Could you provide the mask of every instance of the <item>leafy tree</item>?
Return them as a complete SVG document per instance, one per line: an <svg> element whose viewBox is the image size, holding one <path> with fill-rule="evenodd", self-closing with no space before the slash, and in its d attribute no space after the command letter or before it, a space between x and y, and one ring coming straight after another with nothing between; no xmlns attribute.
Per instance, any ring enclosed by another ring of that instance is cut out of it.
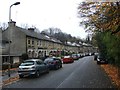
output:
<svg viewBox="0 0 120 90"><path fill-rule="evenodd" d="M23 53L21 56L22 61L28 59L28 54L27 53Z"/></svg>
<svg viewBox="0 0 120 90"><path fill-rule="evenodd" d="M80 24L85 26L86 30L94 32L97 31L103 32L104 31L109 31L118 33L120 30L117 28L120 28L119 25L120 27L120 11L119 13L120 9L120 2L84 2L80 4L78 8L78 13L80 16L78 17L83 18L81 22L80 23Z"/></svg>
<svg viewBox="0 0 120 90"><path fill-rule="evenodd" d="M78 11L79 17L83 19L80 21L80 25L84 25L86 31L92 32L93 38L92 37L93 42L92 42L93 44L98 46L100 53L102 53L103 56L109 60L109 62L118 66L120 66L120 50L120 19L120 1L118 2L83 2L79 4Z"/></svg>

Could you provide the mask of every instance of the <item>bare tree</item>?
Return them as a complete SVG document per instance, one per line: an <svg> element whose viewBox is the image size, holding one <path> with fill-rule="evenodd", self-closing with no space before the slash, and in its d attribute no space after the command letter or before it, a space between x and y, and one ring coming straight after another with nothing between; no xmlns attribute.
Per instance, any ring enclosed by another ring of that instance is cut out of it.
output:
<svg viewBox="0 0 120 90"><path fill-rule="evenodd" d="M28 29L29 27L29 25L27 24L21 24L21 27L25 29Z"/></svg>
<svg viewBox="0 0 120 90"><path fill-rule="evenodd" d="M3 31L7 29L8 25L7 23L0 23L0 27Z"/></svg>
<svg viewBox="0 0 120 90"><path fill-rule="evenodd" d="M34 31L38 33L40 33L40 30L34 25L22 24L21 23L21 27L25 29L32 28L34 28Z"/></svg>

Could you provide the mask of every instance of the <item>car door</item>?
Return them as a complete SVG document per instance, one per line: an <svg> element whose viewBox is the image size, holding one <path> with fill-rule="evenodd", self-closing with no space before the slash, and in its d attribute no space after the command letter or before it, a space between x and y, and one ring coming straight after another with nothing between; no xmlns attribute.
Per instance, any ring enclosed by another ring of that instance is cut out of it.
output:
<svg viewBox="0 0 120 90"><path fill-rule="evenodd" d="M42 72L45 72L47 69L47 64L46 64L42 61L40 61L42 68Z"/></svg>
<svg viewBox="0 0 120 90"><path fill-rule="evenodd" d="M38 69L40 73L44 72L44 63L41 61L36 61Z"/></svg>

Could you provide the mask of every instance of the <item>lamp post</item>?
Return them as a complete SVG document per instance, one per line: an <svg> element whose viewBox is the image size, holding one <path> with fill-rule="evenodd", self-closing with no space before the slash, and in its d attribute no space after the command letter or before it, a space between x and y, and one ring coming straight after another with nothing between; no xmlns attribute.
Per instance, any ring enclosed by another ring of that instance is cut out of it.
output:
<svg viewBox="0 0 120 90"><path fill-rule="evenodd" d="M10 33L10 28L9 30L9 54L8 61L9 59L8 68L8 77L10 77L10 64L11 66L10 61L10 45L11 41L10 38L11 40ZM9 24L12 20L11 17L11 7L15 5L19 5L21 3L19 2L15 2L14 4L10 5L9 12Z"/></svg>
<svg viewBox="0 0 120 90"><path fill-rule="evenodd" d="M14 4L10 5L9 12L9 22L12 21L11 18L11 7L15 5L19 5L21 3L19 2L15 2Z"/></svg>

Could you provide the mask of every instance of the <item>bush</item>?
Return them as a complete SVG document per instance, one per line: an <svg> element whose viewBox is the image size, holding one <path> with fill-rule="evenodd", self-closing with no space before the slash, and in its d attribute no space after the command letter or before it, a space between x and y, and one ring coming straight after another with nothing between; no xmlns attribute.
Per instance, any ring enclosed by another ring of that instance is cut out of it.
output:
<svg viewBox="0 0 120 90"><path fill-rule="evenodd" d="M109 61L110 63L115 65L118 66L120 65L120 37L115 35L112 35L111 32L100 32L102 33L97 33L96 36L97 43L99 48L100 54L101 52L103 56L107 59L108 59L108 63Z"/></svg>
<svg viewBox="0 0 120 90"><path fill-rule="evenodd" d="M8 69L8 65L2 65L2 70L4 70Z"/></svg>
<svg viewBox="0 0 120 90"><path fill-rule="evenodd" d="M14 63L12 66L12 68L18 68L20 64L21 63Z"/></svg>
<svg viewBox="0 0 120 90"><path fill-rule="evenodd" d="M28 59L28 55L29 54L25 53L23 55L22 53L21 59L24 60Z"/></svg>

